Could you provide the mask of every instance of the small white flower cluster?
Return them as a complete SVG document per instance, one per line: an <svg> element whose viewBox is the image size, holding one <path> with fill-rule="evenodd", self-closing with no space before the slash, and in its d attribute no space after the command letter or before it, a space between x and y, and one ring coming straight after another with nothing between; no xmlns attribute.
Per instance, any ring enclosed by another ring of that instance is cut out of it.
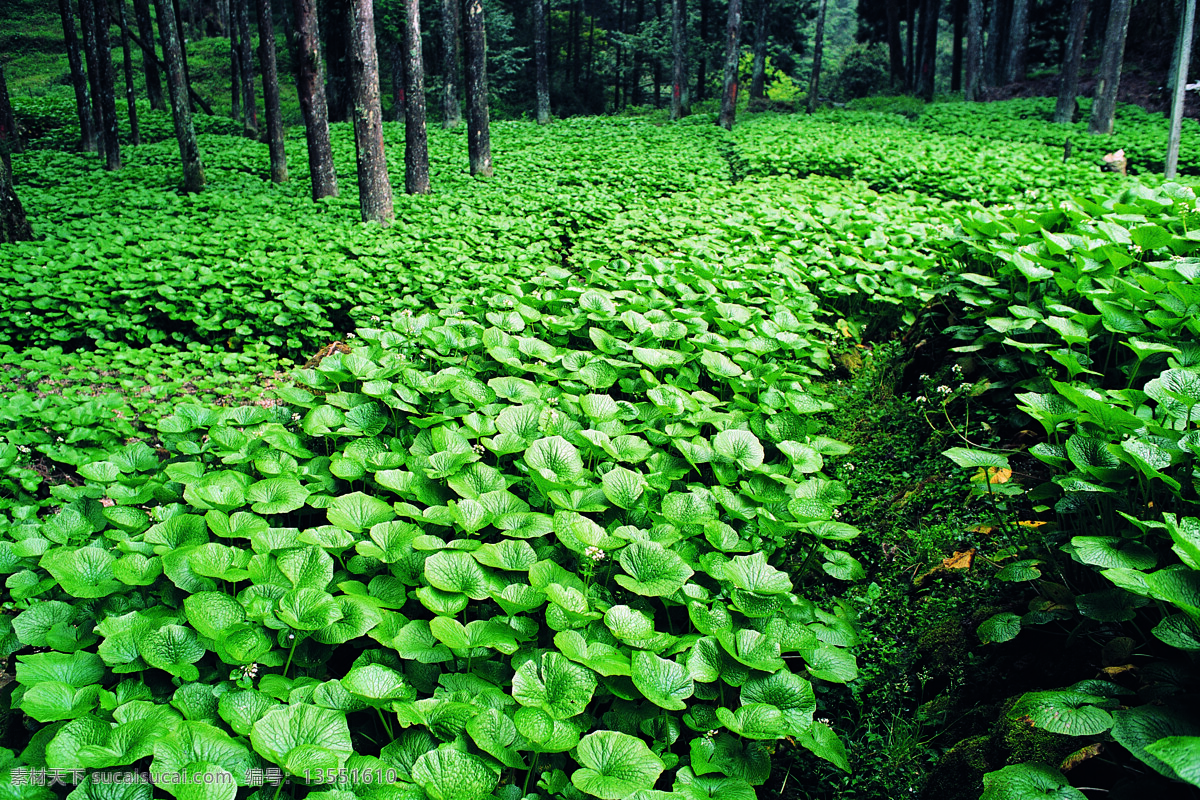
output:
<svg viewBox="0 0 1200 800"><path fill-rule="evenodd" d="M829 718L822 717L815 720L815 721L822 724L831 725L832 723Z"/></svg>
<svg viewBox="0 0 1200 800"><path fill-rule="evenodd" d="M400 311L400 316L407 319L412 317L412 311L409 309L404 309Z"/></svg>
<svg viewBox="0 0 1200 800"><path fill-rule="evenodd" d="M927 396L923 395L915 397L915 401L919 404L925 404L928 400Z"/></svg>
<svg viewBox="0 0 1200 800"><path fill-rule="evenodd" d="M549 421L553 424L557 424L559 419L559 415L557 411L553 409L550 409L548 416Z"/></svg>
<svg viewBox="0 0 1200 800"><path fill-rule="evenodd" d="M1143 248L1140 245L1134 244L1131 246L1131 250L1136 254L1140 254L1143 252Z"/></svg>
<svg viewBox="0 0 1200 800"><path fill-rule="evenodd" d="M301 417L302 416L298 413L293 413L291 416L292 421L295 422L300 421Z"/></svg>
<svg viewBox="0 0 1200 800"><path fill-rule="evenodd" d="M17 448L18 452L22 454L29 454L31 451L30 447L23 445L18 445Z"/></svg>
<svg viewBox="0 0 1200 800"><path fill-rule="evenodd" d="M719 731L715 729L705 731L704 738L711 741L711 740L715 739Z"/></svg>
<svg viewBox="0 0 1200 800"><path fill-rule="evenodd" d="M240 668L243 678L253 680L258 676L259 670L259 666L256 662L248 665L244 665Z"/></svg>
<svg viewBox="0 0 1200 800"><path fill-rule="evenodd" d="M951 373L956 377L962 377L964 373L964 370L961 364L956 363L952 366Z"/></svg>
<svg viewBox="0 0 1200 800"><path fill-rule="evenodd" d="M369 319L373 322L379 322L381 318L377 315L372 315Z"/></svg>
<svg viewBox="0 0 1200 800"><path fill-rule="evenodd" d="M607 558L607 553L601 548L594 546L588 546L584 552L585 556L596 562L601 562Z"/></svg>
<svg viewBox="0 0 1200 800"><path fill-rule="evenodd" d="M846 463L844 466L847 471L854 471L856 468L855 464L851 463Z"/></svg>
<svg viewBox="0 0 1200 800"><path fill-rule="evenodd" d="M551 406L557 406L559 402L559 397L555 396L547 397L547 403Z"/></svg>
<svg viewBox="0 0 1200 800"><path fill-rule="evenodd" d="M937 392L945 396L948 396L953 393L954 390L948 385L943 384L937 387Z"/></svg>
<svg viewBox="0 0 1200 800"><path fill-rule="evenodd" d="M487 451L483 444L477 443L473 446L473 450L476 455L482 456Z"/></svg>
<svg viewBox="0 0 1200 800"><path fill-rule="evenodd" d="M835 508L832 513L833 518L835 519L839 519L842 515L841 510Z"/></svg>

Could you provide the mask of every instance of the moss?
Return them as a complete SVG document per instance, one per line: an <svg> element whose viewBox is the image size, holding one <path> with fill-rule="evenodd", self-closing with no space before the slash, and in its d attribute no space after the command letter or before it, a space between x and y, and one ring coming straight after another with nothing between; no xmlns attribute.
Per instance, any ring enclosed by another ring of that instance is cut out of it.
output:
<svg viewBox="0 0 1200 800"><path fill-rule="evenodd" d="M949 749L941 758L931 773L923 794L928 797L935 797L941 800L977 800L982 790L982 775L1000 766L993 763L991 739L988 735L979 735L962 740Z"/></svg>
<svg viewBox="0 0 1200 800"><path fill-rule="evenodd" d="M962 625L957 619L951 618L934 625L920 634L917 641L917 650L923 662L938 674L942 674L959 665L967 656L968 646Z"/></svg>
<svg viewBox="0 0 1200 800"><path fill-rule="evenodd" d="M1050 732L1036 728L1025 722L1008 718L1008 713L1019 697L1012 697L1003 707L991 734L991 740L994 747L1003 757L1005 765L1030 762L1038 762L1056 765L1088 741L1087 737L1074 737Z"/></svg>

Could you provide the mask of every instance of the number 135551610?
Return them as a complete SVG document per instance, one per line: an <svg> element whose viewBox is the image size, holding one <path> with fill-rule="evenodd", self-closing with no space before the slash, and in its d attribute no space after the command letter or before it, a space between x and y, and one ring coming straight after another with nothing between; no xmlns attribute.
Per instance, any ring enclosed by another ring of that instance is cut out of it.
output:
<svg viewBox="0 0 1200 800"><path fill-rule="evenodd" d="M398 779L398 772L393 768L384 769L380 768L355 769L341 768L318 768L304 771L304 781L319 784L344 784L395 783Z"/></svg>

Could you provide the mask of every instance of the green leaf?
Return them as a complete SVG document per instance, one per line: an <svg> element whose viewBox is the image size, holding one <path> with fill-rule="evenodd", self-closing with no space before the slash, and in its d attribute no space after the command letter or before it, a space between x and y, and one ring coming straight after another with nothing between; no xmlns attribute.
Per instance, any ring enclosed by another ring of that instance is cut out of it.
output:
<svg viewBox="0 0 1200 800"><path fill-rule="evenodd" d="M355 533L370 529L374 525L394 519L396 514L388 503L360 492L355 492L338 497L327 511L329 523L348 531Z"/></svg>
<svg viewBox="0 0 1200 800"><path fill-rule="evenodd" d="M983 779L984 790L981 800L1086 800L1086 795L1071 786L1068 781L1058 770L1043 764L1018 764L1005 767L1000 770L984 774Z"/></svg>
<svg viewBox="0 0 1200 800"><path fill-rule="evenodd" d="M591 699L597 685L595 675L587 668L572 662L558 652L546 652L541 657L528 660L518 668L512 680L512 695L521 705L541 709L555 719L564 720L582 713Z"/></svg>
<svg viewBox="0 0 1200 800"><path fill-rule="evenodd" d="M426 559L424 566L424 574L432 586L443 591L461 593L475 600L482 600L489 597L490 589L488 577L475 559L468 553L456 551L441 551Z"/></svg>
<svg viewBox="0 0 1200 800"><path fill-rule="evenodd" d="M990 617L978 626L977 633L981 642L986 643L997 643L1009 641L1019 634L1021 626L1021 616L1011 612L1000 612Z"/></svg>
<svg viewBox="0 0 1200 800"><path fill-rule="evenodd" d="M694 693L694 683L684 666L674 661L663 659L643 650L635 650L632 655L631 670L632 682L645 697L656 705L669 710L682 710L687 706L683 701Z"/></svg>
<svg viewBox="0 0 1200 800"><path fill-rule="evenodd" d="M684 585L694 572L675 552L665 549L657 543L639 541L631 544L621 550L619 560L622 567L628 575L615 575L616 582L629 591L645 596L664 596L672 594Z"/></svg>
<svg viewBox="0 0 1200 800"><path fill-rule="evenodd" d="M728 429L719 432L713 440L713 449L723 458L738 465L746 470L753 470L760 466L764 459L764 452L761 444L756 436L748 430Z"/></svg>
<svg viewBox="0 0 1200 800"><path fill-rule="evenodd" d="M294 775L303 775L305 769L340 769L350 755L354 753L345 713L300 703L270 710L254 724L250 740L256 752Z"/></svg>
<svg viewBox="0 0 1200 800"><path fill-rule="evenodd" d="M1200 737L1200 725L1186 710L1153 706L1148 704L1126 709L1120 709L1113 712L1112 737L1140 760L1161 774L1174 780L1184 777L1177 774L1176 766L1159 757L1153 749L1153 744L1168 737Z"/></svg>
<svg viewBox="0 0 1200 800"><path fill-rule="evenodd" d="M604 494L613 504L623 509L631 509L636 506L646 487L646 482L643 476L639 473L617 466L605 473L601 478Z"/></svg>
<svg viewBox="0 0 1200 800"><path fill-rule="evenodd" d="M814 722L811 727L796 736L796 741L815 755L829 762L845 772L850 772L850 766L844 745L834 731L826 724L819 722Z"/></svg>
<svg viewBox="0 0 1200 800"><path fill-rule="evenodd" d="M635 791L652 788L665 768L663 761L655 755L641 739L616 731L595 731L580 740L577 750L577 760L585 766L572 774L571 781L580 791L605 800L621 800Z"/></svg>
<svg viewBox="0 0 1200 800"><path fill-rule="evenodd" d="M535 440L525 452L524 459L527 465L546 482L560 486L571 486L583 475L584 467L577 449L561 436L553 436Z"/></svg>
<svg viewBox="0 0 1200 800"><path fill-rule="evenodd" d="M1007 457L985 451L956 447L943 452L944 456L948 457L960 467L969 469L980 468L1001 468L1006 469L1010 468Z"/></svg>
<svg viewBox="0 0 1200 800"><path fill-rule="evenodd" d="M252 510L259 514L276 514L287 513L302 508L310 493L306 488L293 478L274 477L252 484L246 491L247 500L253 503Z"/></svg>
<svg viewBox="0 0 1200 800"><path fill-rule="evenodd" d="M716 714L722 725L737 735L751 739L774 740L782 736L785 728L783 714L777 707L763 703L753 703L743 705L732 711L724 707L717 707Z"/></svg>
<svg viewBox="0 0 1200 800"><path fill-rule="evenodd" d="M1088 694L1066 690L1025 693L1009 712L1010 719L1026 719L1032 726L1056 733L1083 736L1099 734L1113 726L1113 719L1107 712L1096 706L1107 703L1105 699Z"/></svg>
<svg viewBox="0 0 1200 800"><path fill-rule="evenodd" d="M1200 736L1169 736L1161 739L1147 746L1146 752L1170 767L1174 771L1177 778L1200 788Z"/></svg>

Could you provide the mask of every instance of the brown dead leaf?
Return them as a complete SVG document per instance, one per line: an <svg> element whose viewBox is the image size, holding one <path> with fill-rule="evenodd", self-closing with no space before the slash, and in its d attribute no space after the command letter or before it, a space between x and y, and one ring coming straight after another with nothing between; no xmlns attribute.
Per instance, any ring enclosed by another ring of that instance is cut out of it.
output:
<svg viewBox="0 0 1200 800"><path fill-rule="evenodd" d="M1047 521L1041 520L1026 520L1024 521L1019 521L1018 525L1023 527L1032 528L1038 528L1048 524Z"/></svg>
<svg viewBox="0 0 1200 800"><path fill-rule="evenodd" d="M1126 673L1134 671L1138 668L1132 664L1123 664L1125 665L1103 667L1101 671L1110 678L1114 678Z"/></svg>
<svg viewBox="0 0 1200 800"><path fill-rule="evenodd" d="M1103 742L1096 742L1096 743L1083 747L1066 757L1061 763L1060 768L1063 772L1067 772L1085 761L1097 756L1103 751Z"/></svg>
<svg viewBox="0 0 1200 800"><path fill-rule="evenodd" d="M962 552L955 552L952 556L942 560L942 569L951 570L970 569L977 551L975 547Z"/></svg>

